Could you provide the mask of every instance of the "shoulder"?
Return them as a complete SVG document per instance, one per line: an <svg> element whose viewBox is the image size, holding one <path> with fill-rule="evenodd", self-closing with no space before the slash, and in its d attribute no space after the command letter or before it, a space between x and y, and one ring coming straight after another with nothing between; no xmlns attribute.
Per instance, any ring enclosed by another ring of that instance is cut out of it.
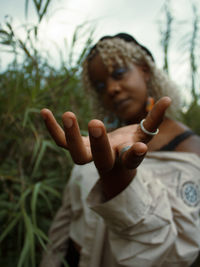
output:
<svg viewBox="0 0 200 267"><path fill-rule="evenodd" d="M197 154L199 157L200 155L200 136L199 136L195 134L193 135L192 135L183 141L176 147L176 151L189 152Z"/></svg>
<svg viewBox="0 0 200 267"><path fill-rule="evenodd" d="M175 148L175 151L180 152L187 152L197 154L199 157L200 155L200 136L194 133L194 134L188 136L184 139L180 141L181 142L177 144ZM166 132L169 139L168 138L168 142L172 141L172 140L188 131L191 131L191 129L187 126L179 121L168 119L167 122L165 129L165 133Z"/></svg>

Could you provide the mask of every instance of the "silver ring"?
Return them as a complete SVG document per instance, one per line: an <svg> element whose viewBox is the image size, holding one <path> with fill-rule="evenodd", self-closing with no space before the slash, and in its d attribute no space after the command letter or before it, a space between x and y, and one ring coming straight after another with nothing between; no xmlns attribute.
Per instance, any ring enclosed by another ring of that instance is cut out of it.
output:
<svg viewBox="0 0 200 267"><path fill-rule="evenodd" d="M119 158L121 161L122 156L126 151L130 149L131 146L126 146L124 147L123 147L119 153Z"/></svg>
<svg viewBox="0 0 200 267"><path fill-rule="evenodd" d="M153 136L158 134L159 130L158 127L155 132L151 132L145 129L143 123L145 120L144 118L140 123L141 130L146 134L149 135Z"/></svg>

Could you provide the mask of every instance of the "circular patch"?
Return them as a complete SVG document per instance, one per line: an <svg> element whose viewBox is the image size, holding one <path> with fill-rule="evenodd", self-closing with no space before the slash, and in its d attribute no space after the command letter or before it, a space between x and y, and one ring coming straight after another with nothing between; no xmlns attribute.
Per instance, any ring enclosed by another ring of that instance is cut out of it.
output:
<svg viewBox="0 0 200 267"><path fill-rule="evenodd" d="M196 206L200 201L200 193L199 186L193 182L188 182L184 183L181 189L181 194L182 198L187 205L192 206Z"/></svg>

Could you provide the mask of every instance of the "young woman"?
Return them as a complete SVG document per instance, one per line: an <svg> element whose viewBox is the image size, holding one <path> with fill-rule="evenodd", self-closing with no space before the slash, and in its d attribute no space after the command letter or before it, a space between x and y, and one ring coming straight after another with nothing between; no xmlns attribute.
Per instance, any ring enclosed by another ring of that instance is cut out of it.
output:
<svg viewBox="0 0 200 267"><path fill-rule="evenodd" d="M73 159L76 164L64 193L63 203L56 216L49 233L50 243L40 266L56 267L61 266L65 258L70 266L93 267L142 266L183 267L190 266L195 260L198 255L200 247L200 220L199 216L200 204L200 139L188 127L175 120L178 113L179 101L178 89L155 64L152 54L128 34L121 33L114 36L103 37L90 51L83 65L83 80L86 88L96 100L95 108L108 117L117 116L122 126L111 132L107 133L103 122L95 119L88 123L89 137L81 137L75 114L68 112L63 113L63 123L64 131L58 124L50 111L44 108L41 112L51 136L59 146L68 149Z"/></svg>

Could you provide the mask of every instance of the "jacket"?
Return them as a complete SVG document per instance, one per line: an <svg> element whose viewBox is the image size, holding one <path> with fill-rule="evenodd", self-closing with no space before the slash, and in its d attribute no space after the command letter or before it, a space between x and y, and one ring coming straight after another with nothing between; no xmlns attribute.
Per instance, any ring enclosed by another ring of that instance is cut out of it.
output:
<svg viewBox="0 0 200 267"><path fill-rule="evenodd" d="M93 163L74 167L71 177L65 189L62 205L58 211L49 232L50 241L41 263L41 267L60 267L67 249L67 242L70 237L82 246L79 267L159 267L189 267L197 256L200 248L200 158L193 153L175 152L149 152L137 170L137 174L129 185L120 194L108 201L105 201L97 171Z"/></svg>

